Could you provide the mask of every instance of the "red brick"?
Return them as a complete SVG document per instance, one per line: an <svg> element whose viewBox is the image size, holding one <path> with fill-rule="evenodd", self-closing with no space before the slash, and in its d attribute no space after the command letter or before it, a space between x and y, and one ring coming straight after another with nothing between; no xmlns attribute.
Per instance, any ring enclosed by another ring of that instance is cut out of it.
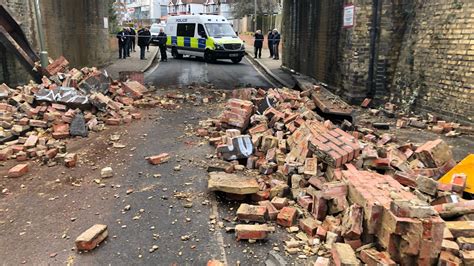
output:
<svg viewBox="0 0 474 266"><path fill-rule="evenodd" d="M166 162L170 159L170 155L167 153L163 153L158 155L148 157L146 158L150 164L156 165L161 164Z"/></svg>
<svg viewBox="0 0 474 266"><path fill-rule="evenodd" d="M60 124L53 124L53 132L58 133L63 133L67 132L69 135L69 124L62 123Z"/></svg>
<svg viewBox="0 0 474 266"><path fill-rule="evenodd" d="M341 167L343 163L342 164L343 158L343 156L337 152L332 150L327 153L330 155L332 162L333 160L332 166L336 167L337 168Z"/></svg>
<svg viewBox="0 0 474 266"><path fill-rule="evenodd" d="M313 206L312 213L314 217L318 220L323 221L327 214L328 209L327 200L323 198L323 195L321 194L316 194L318 195L313 195Z"/></svg>
<svg viewBox="0 0 474 266"><path fill-rule="evenodd" d="M21 177L27 173L28 173L29 169L28 164L19 164L13 167L14 168L9 169L8 173L8 177L13 178Z"/></svg>
<svg viewBox="0 0 474 266"><path fill-rule="evenodd" d="M0 161L5 161L9 159L9 157L13 154L13 150L11 148L7 147L1 150L0 151Z"/></svg>
<svg viewBox="0 0 474 266"><path fill-rule="evenodd" d="M38 141L38 136L34 135L30 135L26 141L24 145L27 148L35 147Z"/></svg>
<svg viewBox="0 0 474 266"><path fill-rule="evenodd" d="M331 252L334 265L339 266L360 265L360 264L353 249L352 249L350 245L341 243L334 243L332 247Z"/></svg>
<svg viewBox="0 0 474 266"><path fill-rule="evenodd" d="M96 224L84 232L79 236L77 238L75 241L76 246L79 251L87 250L89 251L95 248L108 236L107 227L106 225Z"/></svg>
<svg viewBox="0 0 474 266"><path fill-rule="evenodd" d="M70 136L69 132L52 132L54 133L52 135L54 139L64 139L69 137Z"/></svg>
<svg viewBox="0 0 474 266"><path fill-rule="evenodd" d="M265 191L258 191L258 192L251 195L251 200L255 202L258 202L268 200L270 196L270 192L267 190L263 190Z"/></svg>
<svg viewBox="0 0 474 266"><path fill-rule="evenodd" d="M438 264L436 265L441 266L459 266L463 264L461 259L455 255L448 251L441 251L439 258Z"/></svg>
<svg viewBox="0 0 474 266"><path fill-rule="evenodd" d="M398 264L392 260L389 253L385 252L380 252L373 248L370 249L365 249L361 251L360 255L360 259L361 259L363 263L367 264L367 266L377 266L381 265L394 266Z"/></svg>
<svg viewBox="0 0 474 266"><path fill-rule="evenodd" d="M318 226L317 230L316 231L316 236L322 241L324 241L326 239L327 231L323 226Z"/></svg>
<svg viewBox="0 0 474 266"><path fill-rule="evenodd" d="M267 208L268 214L268 218L273 221L276 220L277 216L279 212L271 202L267 200L263 200L265 201L259 201L258 204Z"/></svg>
<svg viewBox="0 0 474 266"><path fill-rule="evenodd" d="M301 196L303 197L298 197L297 201L300 206L307 211L310 212L312 211L313 200L311 196Z"/></svg>
<svg viewBox="0 0 474 266"><path fill-rule="evenodd" d="M143 97L143 95L147 90L145 86L136 81L131 81L127 82L124 82L122 87L127 94L129 96L134 99L138 99Z"/></svg>
<svg viewBox="0 0 474 266"><path fill-rule="evenodd" d="M466 182L467 178L466 174L454 174L452 177L451 181L452 189L454 192L461 193L465 190L466 186Z"/></svg>
<svg viewBox="0 0 474 266"><path fill-rule="evenodd" d="M105 120L105 124L108 125L114 125L112 126L120 125L121 121L120 119L116 118L108 118Z"/></svg>
<svg viewBox="0 0 474 266"><path fill-rule="evenodd" d="M277 217L277 224L278 224L285 227L290 227L295 223L297 216L297 212L295 208L289 207L284 207L280 212Z"/></svg>
<svg viewBox="0 0 474 266"><path fill-rule="evenodd" d="M241 220L253 222L264 222L266 221L268 217L268 213L267 208L266 206L258 206L246 204L244 203L245 204L241 204L237 211L237 216L239 220Z"/></svg>
<svg viewBox="0 0 474 266"><path fill-rule="evenodd" d="M275 207L275 208L279 210L283 209L283 208L288 206L288 200L287 198L275 197L271 200L271 202Z"/></svg>
<svg viewBox="0 0 474 266"><path fill-rule="evenodd" d="M58 153L58 149L56 148L51 148L53 149L49 149L45 154L49 159L53 159Z"/></svg>
<svg viewBox="0 0 474 266"><path fill-rule="evenodd" d="M362 223L363 217L363 211L362 207L356 204L354 204L350 206L350 207L346 212L343 219L343 229L342 234L345 240L346 239L351 240L355 240L360 239L361 236L363 231Z"/></svg>
<svg viewBox="0 0 474 266"><path fill-rule="evenodd" d="M319 225L321 224L320 222L314 219L309 217L310 218L300 219L299 222L299 226L301 230L302 230L308 235L312 237L315 236Z"/></svg>
<svg viewBox="0 0 474 266"><path fill-rule="evenodd" d="M235 227L236 236L237 240L242 240L251 239L256 240L265 239L268 235L269 232L274 232L276 228L265 225L246 225L240 224Z"/></svg>
<svg viewBox="0 0 474 266"><path fill-rule="evenodd" d="M65 166L69 168L72 168L76 166L77 165L77 161L78 157L77 154L73 153L69 153L71 154L67 154L65 158Z"/></svg>

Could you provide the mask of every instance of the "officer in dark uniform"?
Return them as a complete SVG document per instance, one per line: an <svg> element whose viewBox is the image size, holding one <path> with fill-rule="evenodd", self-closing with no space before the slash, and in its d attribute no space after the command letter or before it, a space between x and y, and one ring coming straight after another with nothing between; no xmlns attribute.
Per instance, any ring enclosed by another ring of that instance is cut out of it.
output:
<svg viewBox="0 0 474 266"><path fill-rule="evenodd" d="M274 57L273 48L273 36L274 38L273 32L271 29L268 34L268 40L267 38L269 53L270 51L270 58L273 58Z"/></svg>
<svg viewBox="0 0 474 266"><path fill-rule="evenodd" d="M166 62L167 60L166 46L167 40L167 36L164 31L162 27L160 30L160 32L157 38L158 40L158 44L160 51L161 56L161 60L162 62Z"/></svg>
<svg viewBox="0 0 474 266"><path fill-rule="evenodd" d="M136 52L135 48L136 44L136 31L132 28L130 28L130 33L131 41L130 50L129 48L130 52L132 52L130 51Z"/></svg>
<svg viewBox="0 0 474 266"><path fill-rule="evenodd" d="M119 52L119 59L125 59L127 54L127 49L128 49L126 45L127 44L126 29L124 28L123 27L122 31L118 32L116 36L118 40Z"/></svg>
<svg viewBox="0 0 474 266"><path fill-rule="evenodd" d="M148 46L151 35L150 30L149 32L148 28L142 28L142 29L138 31L138 45L140 49L140 59L142 60L146 60L145 55L145 51L147 46Z"/></svg>
<svg viewBox="0 0 474 266"><path fill-rule="evenodd" d="M261 58L262 49L263 45L264 37L262 33L261 34L261 30L257 30L254 36L255 39L254 42L255 58Z"/></svg>
<svg viewBox="0 0 474 266"><path fill-rule="evenodd" d="M126 36L126 57L130 57L131 41L132 40L131 35L131 31L129 27L128 26L125 30Z"/></svg>
<svg viewBox="0 0 474 266"><path fill-rule="evenodd" d="M281 36L277 29L274 29L273 32L273 48L274 60L279 60L279 48L281 37Z"/></svg>

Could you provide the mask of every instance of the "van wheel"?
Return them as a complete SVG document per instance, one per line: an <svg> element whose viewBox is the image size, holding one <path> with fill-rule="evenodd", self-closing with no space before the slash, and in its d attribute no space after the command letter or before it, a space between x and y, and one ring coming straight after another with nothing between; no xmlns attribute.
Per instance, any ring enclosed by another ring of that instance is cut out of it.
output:
<svg viewBox="0 0 474 266"><path fill-rule="evenodd" d="M216 60L213 56L211 52L208 50L206 50L204 54L204 60L209 63L214 63Z"/></svg>
<svg viewBox="0 0 474 266"><path fill-rule="evenodd" d="M177 49L175 48L172 49L172 54L173 58L178 59L182 59L183 57L183 55L178 53Z"/></svg>
<svg viewBox="0 0 474 266"><path fill-rule="evenodd" d="M231 59L233 63L235 63L236 64L241 62L242 58L243 57L238 57L240 58L233 58Z"/></svg>

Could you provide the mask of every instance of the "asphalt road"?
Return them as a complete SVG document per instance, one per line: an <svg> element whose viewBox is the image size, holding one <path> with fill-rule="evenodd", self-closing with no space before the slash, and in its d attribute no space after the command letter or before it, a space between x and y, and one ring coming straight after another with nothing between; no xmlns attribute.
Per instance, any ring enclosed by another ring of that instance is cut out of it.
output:
<svg viewBox="0 0 474 266"><path fill-rule="evenodd" d="M198 127L198 121L217 115L222 107L214 102L197 107L194 102L182 103L180 109L172 111L155 108L144 112L144 119L131 124L110 128L104 132L92 133L88 139L69 140L69 151L79 153L80 162L77 168L67 169L62 166L48 167L30 161L31 169L29 175L16 179L0 179L0 189L7 189L8 193L0 196L0 265L66 265L205 265L209 259L217 259L233 265L239 262L243 265L261 265L273 244L278 244L282 250L280 234L274 234L267 243L255 243L237 242L233 234L227 234L219 225L232 226L238 204L219 199L207 191L206 157L215 150L193 134L193 128ZM247 61L236 65L229 63L206 64L195 59L170 60L149 73L147 81L165 87L174 83L184 86L197 81L219 83L221 88L229 89L244 83L265 87L270 85ZM108 225L109 237L101 246L89 253L78 253L74 248L74 240L82 232L97 222ZM171 160L163 165L155 166L148 164L144 157L165 152L171 154ZM110 165L114 171L114 177L100 180L100 169ZM126 145L122 150L111 146L110 135L121 135L119 142ZM8 161L0 169L0 177L17 162ZM204 90L203 94L212 94L216 100L222 93L213 94L212 90ZM161 94L178 91L168 88L157 92ZM184 89L187 94L200 94L196 90ZM158 247L154 252L149 251L154 245ZM130 210L124 210L130 204Z"/></svg>
<svg viewBox="0 0 474 266"><path fill-rule="evenodd" d="M272 87L266 78L250 64L250 62L245 58L238 64L234 64L229 60L219 60L214 63L207 63L200 59L192 57L185 57L182 59L173 59L169 54L167 62L161 62L157 68L151 68L146 75L146 81L160 87L182 87L193 84L202 85L207 85L211 84L220 89L231 89L241 87L257 87L267 88Z"/></svg>

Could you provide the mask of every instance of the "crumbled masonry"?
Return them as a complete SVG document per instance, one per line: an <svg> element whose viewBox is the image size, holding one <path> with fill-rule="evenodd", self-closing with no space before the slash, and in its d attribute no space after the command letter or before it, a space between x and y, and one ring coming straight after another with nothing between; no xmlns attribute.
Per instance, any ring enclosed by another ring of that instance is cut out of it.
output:
<svg viewBox="0 0 474 266"><path fill-rule="evenodd" d="M286 254L314 257L315 265L358 265L362 263L370 265L432 265L438 262L451 265L469 264L472 259L474 224L471 220L474 209L472 201L462 199L467 177L457 173L448 184L437 181L456 165L451 149L443 140L437 139L422 143L398 143L395 136L357 127L345 120L339 128L340 121L325 120L314 110L322 104L317 96L320 88L315 86L304 91L281 89L259 90L250 88L233 91L233 98L228 101L221 115L201 122L196 134L207 139L215 148L220 162L213 162L214 168L210 170L209 189L221 193L240 193L241 197L228 197L243 201L237 211L237 240L272 238L268 226L287 229L289 233L285 250ZM252 185L258 190L242 192L245 187L239 183ZM417 126L414 120L396 124ZM365 100L363 106L368 107L371 101ZM234 189L227 188L231 184L238 184ZM218 177L224 177L221 184ZM296 224L300 230L293 229Z"/></svg>

